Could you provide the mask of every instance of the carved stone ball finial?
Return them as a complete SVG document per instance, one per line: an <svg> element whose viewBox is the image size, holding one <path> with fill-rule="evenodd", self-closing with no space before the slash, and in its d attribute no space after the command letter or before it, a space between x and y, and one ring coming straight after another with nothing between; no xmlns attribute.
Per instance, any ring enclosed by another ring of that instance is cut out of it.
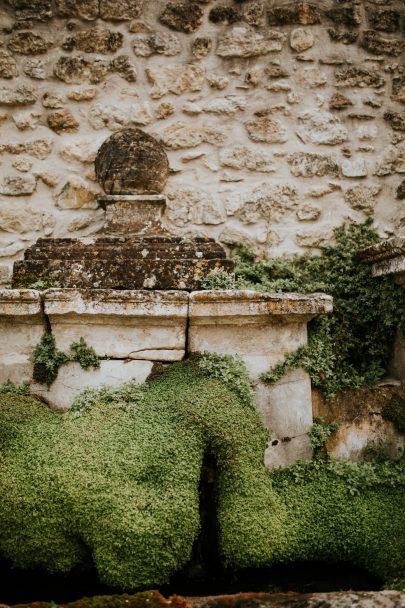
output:
<svg viewBox="0 0 405 608"><path fill-rule="evenodd" d="M107 195L157 194L162 191L167 180L169 171L169 164L167 156L160 142L150 135L137 128L127 128L119 131L110 136L100 147L95 160L95 170L97 179Z"/></svg>

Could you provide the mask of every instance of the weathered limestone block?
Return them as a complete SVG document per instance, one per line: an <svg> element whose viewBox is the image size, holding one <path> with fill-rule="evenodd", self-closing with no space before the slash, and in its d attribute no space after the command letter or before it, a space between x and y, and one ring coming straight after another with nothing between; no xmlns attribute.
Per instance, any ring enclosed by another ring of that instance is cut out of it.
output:
<svg viewBox="0 0 405 608"><path fill-rule="evenodd" d="M138 103L127 106L112 105L103 103L96 103L91 108L88 114L88 120L93 129L100 130L107 128L113 132L133 124L141 126L145 126L149 124L154 120L148 103Z"/></svg>
<svg viewBox="0 0 405 608"><path fill-rule="evenodd" d="M69 133L73 133L78 131L80 126L79 123L70 112L66 110L55 112L48 115L47 119L47 123L49 127L58 134Z"/></svg>
<svg viewBox="0 0 405 608"><path fill-rule="evenodd" d="M304 205L297 210L296 215L299 221L314 221L318 219L321 215L321 210L319 207L310 205Z"/></svg>
<svg viewBox="0 0 405 608"><path fill-rule="evenodd" d="M12 106L15 105L31 105L35 103L37 99L37 94L35 90L25 85L21 85L16 88L4 87L0 87L0 105Z"/></svg>
<svg viewBox="0 0 405 608"><path fill-rule="evenodd" d="M353 105L353 103L347 96L337 92L332 95L329 101L329 108L335 110L340 110L345 109Z"/></svg>
<svg viewBox="0 0 405 608"><path fill-rule="evenodd" d="M31 195L34 191L36 187L36 178L32 175L20 175L16 174L14 175L4 176L0 184L0 194L8 196L18 196Z"/></svg>
<svg viewBox="0 0 405 608"><path fill-rule="evenodd" d="M98 206L96 199L98 192L94 187L90 187L83 179L77 176L72 176L65 184L57 197L57 206L62 209L80 209L85 208L96 209Z"/></svg>
<svg viewBox="0 0 405 608"><path fill-rule="evenodd" d="M0 144L0 154L5 152L16 155L25 153L42 160L46 159L50 154L52 150L52 140L49 138L43 138L24 142L14 143Z"/></svg>
<svg viewBox="0 0 405 608"><path fill-rule="evenodd" d="M399 101L400 102L405 103L405 74L393 77L392 82L392 94L391 99L395 101Z"/></svg>
<svg viewBox="0 0 405 608"><path fill-rule="evenodd" d="M165 215L170 222L179 227L183 227L190 223L199 225L202 224L215 225L223 223L226 217L221 202L217 200L211 195L199 189L180 185L167 191L167 209Z"/></svg>
<svg viewBox="0 0 405 608"><path fill-rule="evenodd" d="M71 343L79 341L82 336L89 346L93 347L98 355L118 359L173 361L182 359L185 353L186 331L188 304L188 293L173 291L134 291L98 290L52 289L44 292L44 309L50 320L52 331L55 337L57 347L68 354Z"/></svg>
<svg viewBox="0 0 405 608"><path fill-rule="evenodd" d="M94 21L99 15L99 0L56 0L56 14L61 17L68 17L79 18L88 21Z"/></svg>
<svg viewBox="0 0 405 608"><path fill-rule="evenodd" d="M294 294L278 294L262 293L245 290L220 291L193 292L190 297L189 348L191 352L216 352L222 354L239 355L244 361L252 378L257 379L260 373L267 371L270 367L283 360L285 354L296 350L307 340L306 323L316 315L332 311L332 297L321 294L304 295Z"/></svg>
<svg viewBox="0 0 405 608"><path fill-rule="evenodd" d="M148 57L154 54L158 54L166 56L173 56L178 55L181 51L181 44L179 39L176 35L166 32L155 32L157 33L147 35L141 34L134 38L132 42L132 47L135 55L143 57Z"/></svg>
<svg viewBox="0 0 405 608"><path fill-rule="evenodd" d="M339 28L329 28L327 30L331 40L334 42L339 42L346 45L353 44L357 41L359 34L359 30L343 30Z"/></svg>
<svg viewBox="0 0 405 608"><path fill-rule="evenodd" d="M162 134L162 140L166 148L174 150L185 148L192 148L197 146L204 142L219 146L225 143L229 132L222 127L212 127L208 125L197 126L195 127L182 122L175 122L165 129Z"/></svg>
<svg viewBox="0 0 405 608"><path fill-rule="evenodd" d="M343 176L348 177L356 178L365 177L368 175L367 165L365 159L361 156L343 160L342 165L342 172Z"/></svg>
<svg viewBox="0 0 405 608"><path fill-rule="evenodd" d="M82 57L72 57L62 56L57 61L54 67L54 75L60 80L68 84L79 84L88 81L95 84L101 82L105 77L108 71L109 65L107 61L100 59L86 59Z"/></svg>
<svg viewBox="0 0 405 608"><path fill-rule="evenodd" d="M399 56L405 48L405 41L401 38L387 38L382 36L373 30L367 30L363 32L362 46L369 52L376 55L385 54L392 56Z"/></svg>
<svg viewBox="0 0 405 608"><path fill-rule="evenodd" d="M186 33L191 33L196 31L201 24L203 16L203 11L201 7L197 2L189 1L176 1L174 2L168 2L165 8L159 18L160 22L174 30Z"/></svg>
<svg viewBox="0 0 405 608"><path fill-rule="evenodd" d="M339 166L333 157L324 155L302 152L291 153L287 158L287 162L289 163L291 172L295 177L306 177L323 176L338 177L339 173Z"/></svg>
<svg viewBox="0 0 405 608"><path fill-rule="evenodd" d="M242 145L230 148L222 148L219 153L219 161L222 166L234 169L247 169L251 171L265 172L265 173L275 171L272 155L266 150L251 148Z"/></svg>
<svg viewBox="0 0 405 608"><path fill-rule="evenodd" d="M323 227L323 230L316 230L301 232L296 233L296 242L300 247L312 249L316 249L324 246L329 243L333 236L333 230L329 227Z"/></svg>
<svg viewBox="0 0 405 608"><path fill-rule="evenodd" d="M131 61L128 55L120 55L111 60L109 64L109 70L114 73L118 74L128 82L135 82L137 79L137 72L134 65Z"/></svg>
<svg viewBox="0 0 405 608"><path fill-rule="evenodd" d="M374 174L378 176L390 175L396 173L405 173L405 142L396 146L389 146L384 148L380 156L378 157Z"/></svg>
<svg viewBox="0 0 405 608"><path fill-rule="evenodd" d="M143 7L143 0L100 0L100 17L103 19L116 21L136 19L141 16Z"/></svg>
<svg viewBox="0 0 405 608"><path fill-rule="evenodd" d="M208 113L218 114L233 115L240 111L245 111L247 104L247 100L245 97L233 95L231 95L221 98L215 98L203 105L202 110Z"/></svg>
<svg viewBox="0 0 405 608"><path fill-rule="evenodd" d="M68 99L78 102L85 101L89 101L94 99L97 95L97 89L94 87L85 87L83 88L78 88L72 91L69 91L67 95Z"/></svg>
<svg viewBox="0 0 405 608"><path fill-rule="evenodd" d="M259 116L252 119L245 123L245 126L248 132L250 139L255 142L272 143L285 143L288 139L287 131L286 129L279 120L266 116Z"/></svg>
<svg viewBox="0 0 405 608"><path fill-rule="evenodd" d="M388 275L391 275L403 285L405 281L405 237L393 237L370 246L364 249L358 254L359 258L372 265L372 275L376 277Z"/></svg>
<svg viewBox="0 0 405 608"><path fill-rule="evenodd" d="M337 86L346 87L367 87L380 88L385 85L385 80L378 71L360 66L350 66L346 67L337 68L335 72L335 80Z"/></svg>
<svg viewBox="0 0 405 608"><path fill-rule="evenodd" d="M145 382L152 370L153 365L152 361L137 361L125 359L121 360L110 360L100 361L100 369L83 370L77 362L71 362L62 366L59 370L57 378L49 388L42 384L32 383L30 387L31 394L38 395L55 408L64 410L69 408L77 396L84 390L90 388L98 388L102 386L117 387L126 382L134 381L140 384Z"/></svg>
<svg viewBox="0 0 405 608"><path fill-rule="evenodd" d="M19 207L17 214L15 204L9 204L2 202L0 209L0 221L1 229L6 232L15 233L43 232L46 234L51 234L55 221L52 215L47 212L40 211L30 206Z"/></svg>
<svg viewBox="0 0 405 608"><path fill-rule="evenodd" d="M108 53L113 53L123 46L123 34L119 32L113 32L107 29L100 27L96 27L90 29L81 31L73 35L66 38L62 44L62 48L67 51L77 50L88 53L99 53L103 54Z"/></svg>
<svg viewBox="0 0 405 608"><path fill-rule="evenodd" d="M3 48L0 48L0 78L10 79L18 75L18 71L16 62L12 54Z"/></svg>
<svg viewBox="0 0 405 608"><path fill-rule="evenodd" d="M296 187L287 183L275 184L263 182L247 192L237 192L233 193L227 198L225 206L228 216L235 216L238 220L247 225L256 223L262 219L269 221L276 222L281 221L287 212L296 209L299 201Z"/></svg>
<svg viewBox="0 0 405 608"><path fill-rule="evenodd" d="M44 329L44 318L41 310L40 295L38 291L26 289L19 290L2 289L0 293L0 331L1 335L0 346L0 383L10 380L16 383L28 382L32 375L32 366L29 359L36 345L40 342Z"/></svg>
<svg viewBox="0 0 405 608"><path fill-rule="evenodd" d="M193 40L191 47L191 51L193 56L197 59L201 59L207 56L211 52L212 46L212 39L207 37L198 37Z"/></svg>
<svg viewBox="0 0 405 608"><path fill-rule="evenodd" d="M34 58L32 59L28 59L24 61L23 66L23 70L26 75L32 78L39 80L45 80L47 76L47 72L46 67L47 65L45 61L39 58Z"/></svg>
<svg viewBox="0 0 405 608"><path fill-rule="evenodd" d="M36 129L38 123L42 116L41 113L30 111L22 112L14 113L12 118L16 126L19 130Z"/></svg>
<svg viewBox="0 0 405 608"><path fill-rule="evenodd" d="M7 45L7 48L14 53L17 53L25 55L29 55L42 54L47 52L52 43L44 38L39 34L29 31L17 31L19 32L14 32Z"/></svg>
<svg viewBox="0 0 405 608"><path fill-rule="evenodd" d="M265 451L264 460L265 466L269 469L283 468L298 461L312 459L313 451L311 445L309 436L305 434L291 438L287 437L280 440L275 437L269 443Z"/></svg>
<svg viewBox="0 0 405 608"><path fill-rule="evenodd" d="M334 8L325 11L325 15L336 24L344 26L349 28L349 29L357 27L361 24L361 14L359 6L346 6L344 7Z"/></svg>
<svg viewBox="0 0 405 608"><path fill-rule="evenodd" d="M323 87L327 84L328 80L327 74L323 71L316 67L303 68L300 72L299 79L300 84L305 88L314 88Z"/></svg>
<svg viewBox="0 0 405 608"><path fill-rule="evenodd" d="M158 99L169 93L180 95L184 93L200 91L202 89L204 78L204 69L192 64L187 64L183 66L158 66L150 67L145 70L148 80L153 86L150 92L150 96L154 99Z"/></svg>
<svg viewBox="0 0 405 608"><path fill-rule="evenodd" d="M381 184L376 184L374 185L359 185L347 189L344 194L344 200L354 209L367 212L372 213L376 204L376 198L381 190Z"/></svg>
<svg viewBox="0 0 405 608"><path fill-rule="evenodd" d="M262 34L249 26L235 26L230 32L226 32L219 37L216 54L222 57L255 57L273 52L281 51L287 38L286 34L280 32L275 30L265 30Z"/></svg>
<svg viewBox="0 0 405 608"><path fill-rule="evenodd" d="M15 15L18 21L31 21L29 20L45 21L49 20L53 15L52 6L52 0L8 0L8 2L15 10Z"/></svg>
<svg viewBox="0 0 405 608"><path fill-rule="evenodd" d="M386 8L381 9L377 9L373 8L367 12L368 19L371 27L379 31L390 32L395 32L399 29L400 19L400 14L398 11Z"/></svg>
<svg viewBox="0 0 405 608"><path fill-rule="evenodd" d="M288 25L292 24L311 25L316 24L320 22L320 13L316 5L306 2L291 2L281 6L277 6L270 9L267 14L268 16L268 21L270 25Z"/></svg>
<svg viewBox="0 0 405 608"><path fill-rule="evenodd" d="M308 143L324 145L335 145L340 144L348 139L348 129L343 125L338 117L331 114L331 113L316 109L309 110L298 115L298 127L296 130L297 135L304 143Z"/></svg>
<svg viewBox="0 0 405 608"><path fill-rule="evenodd" d="M292 49L300 53L313 47L315 40L314 36L311 30L306 29L302 28L297 28L291 31L290 38L290 45Z"/></svg>
<svg viewBox="0 0 405 608"><path fill-rule="evenodd" d="M405 115L394 111L388 111L384 113L384 120L389 123L393 130L398 131L405 132Z"/></svg>

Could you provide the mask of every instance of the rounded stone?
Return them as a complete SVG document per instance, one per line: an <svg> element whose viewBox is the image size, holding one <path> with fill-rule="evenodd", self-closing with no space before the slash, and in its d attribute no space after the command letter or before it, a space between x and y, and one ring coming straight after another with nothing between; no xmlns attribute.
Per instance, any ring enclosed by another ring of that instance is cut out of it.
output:
<svg viewBox="0 0 405 608"><path fill-rule="evenodd" d="M161 193L167 180L169 172L169 164L167 156L161 144L152 136L137 128L125 128L111 135L101 146L95 160L95 170L97 179L107 195L151 194Z"/></svg>

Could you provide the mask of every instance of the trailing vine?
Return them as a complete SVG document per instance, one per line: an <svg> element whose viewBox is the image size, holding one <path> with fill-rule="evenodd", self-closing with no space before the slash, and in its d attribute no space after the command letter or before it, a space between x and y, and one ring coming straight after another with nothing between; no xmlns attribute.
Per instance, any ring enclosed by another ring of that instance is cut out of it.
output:
<svg viewBox="0 0 405 608"><path fill-rule="evenodd" d="M397 328L405 328L405 290L394 283L390 277L372 278L369 265L361 262L356 255L359 250L378 241L378 237L369 220L361 225L345 224L334 231L335 244L323 248L321 255L308 255L274 259L265 261L256 260L254 254L243 248L234 251L236 287L271 292L324 292L334 297L334 309L333 314L315 319L308 324L308 345L289 355L285 359L262 376L264 382L274 382L291 369L302 367L309 372L313 385L320 388L328 397L349 387L375 386L386 372L392 351L392 346Z"/></svg>

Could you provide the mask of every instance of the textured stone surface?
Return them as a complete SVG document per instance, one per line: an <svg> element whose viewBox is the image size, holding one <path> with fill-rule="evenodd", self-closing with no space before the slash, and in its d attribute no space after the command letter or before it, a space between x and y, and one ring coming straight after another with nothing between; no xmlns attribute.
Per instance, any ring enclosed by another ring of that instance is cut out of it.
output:
<svg viewBox="0 0 405 608"><path fill-rule="evenodd" d="M190 148L195 147L205 142L214 145L222 145L226 142L227 136L227 131L220 127L212 127L205 125L201 127L194 127L188 124L181 122L176 122L166 128L162 134L162 139L165 146L169 149L175 150L185 148Z"/></svg>
<svg viewBox="0 0 405 608"><path fill-rule="evenodd" d="M268 21L270 25L288 25L293 24L312 25L320 22L320 13L315 3L301 2L289 2L282 6L277 6L268 10Z"/></svg>
<svg viewBox="0 0 405 608"><path fill-rule="evenodd" d="M248 225L258 222L262 219L269 220L276 222L282 221L286 212L296 209L298 202L298 193L295 187L287 183L277 184L262 182L254 187L251 191L235 193L228 197L225 204L226 209L228 216L235 216L243 223Z"/></svg>
<svg viewBox="0 0 405 608"><path fill-rule="evenodd" d="M85 181L78 177L73 177L64 185L57 198L57 205L62 209L67 209L96 208L97 204L95 198L97 191L89 186Z"/></svg>
<svg viewBox="0 0 405 608"><path fill-rule="evenodd" d="M247 26L235 26L231 31L223 34L219 39L216 54L222 57L255 57L273 52L281 51L286 38L286 34L275 30L268 30L261 33Z"/></svg>
<svg viewBox="0 0 405 608"><path fill-rule="evenodd" d="M52 148L52 140L49 138L39 138L41 139L30 140L18 143L14 143L0 144L0 154L6 152L15 155L26 153L41 160L45 159L51 154Z"/></svg>
<svg viewBox="0 0 405 608"><path fill-rule="evenodd" d="M225 214L221 205L210 195L199 189L179 186L174 189L168 191L167 207L166 216L175 226L183 227L190 223L216 225L225 222Z"/></svg>
<svg viewBox="0 0 405 608"><path fill-rule="evenodd" d="M345 201L354 209L372 213L376 203L376 198L381 191L381 187L378 183L377 185L360 185L349 188L345 191L344 196Z"/></svg>
<svg viewBox="0 0 405 608"><path fill-rule="evenodd" d="M369 22L371 27L377 30L385 32L395 32L399 29L400 21L400 13L395 10L385 8L383 9L375 9L368 11L368 15Z"/></svg>
<svg viewBox="0 0 405 608"><path fill-rule="evenodd" d="M166 56L173 56L178 55L181 51L181 44L179 38L174 34L167 32L157 32L150 35L139 35L132 40L132 47L135 55L143 57L148 57L153 54L158 54Z"/></svg>
<svg viewBox="0 0 405 608"><path fill-rule="evenodd" d="M270 117L264 116L255 118L245 123L246 128L250 138L255 142L274 143L282 143L286 142L288 138L286 130L280 121Z"/></svg>
<svg viewBox="0 0 405 608"><path fill-rule="evenodd" d="M4 49L5 48L0 48L0 78L10 79L18 75L18 71L16 62L11 53Z"/></svg>
<svg viewBox="0 0 405 608"><path fill-rule="evenodd" d="M379 88L385 85L385 81L384 77L376 71L360 66L351 66L339 68L335 71L335 79L338 86L353 87L362 87L369 86L375 88Z"/></svg>
<svg viewBox="0 0 405 608"><path fill-rule="evenodd" d="M109 70L118 74L128 82L132 83L137 80L137 72L134 65L128 56L129 55L120 55L111 60L109 64Z"/></svg>
<svg viewBox="0 0 405 608"><path fill-rule="evenodd" d="M52 16L52 4L51 0L8 0L9 4L15 9L15 15L18 21L22 22L31 20L48 21Z"/></svg>
<svg viewBox="0 0 405 608"><path fill-rule="evenodd" d="M310 110L298 115L298 127L296 131L299 138L305 143L335 145L340 144L348 139L348 130L341 122L339 118L328 112L316 110Z"/></svg>
<svg viewBox="0 0 405 608"><path fill-rule="evenodd" d="M183 1L177 1L173 2L167 2L166 6L159 18L163 24L177 31L187 33L191 33L197 30L202 21L203 11L200 5L196 2L191 1L187 2Z"/></svg>
<svg viewBox="0 0 405 608"><path fill-rule="evenodd" d="M20 32L15 32L10 39L7 45L8 49L14 53L26 55L45 54L51 44L42 36L31 31L22 31Z"/></svg>
<svg viewBox="0 0 405 608"><path fill-rule="evenodd" d="M47 76L47 72L46 67L47 65L45 61L39 58L35 58L31 59L28 59L24 62L23 67L24 74L32 78L39 80L45 80Z"/></svg>
<svg viewBox="0 0 405 608"><path fill-rule="evenodd" d="M12 106L17 105L31 105L35 103L37 99L37 95L34 89L27 86L21 85L16 88L6 87L0 87L0 105Z"/></svg>
<svg viewBox="0 0 405 608"><path fill-rule="evenodd" d="M347 159L343 160L342 165L342 174L346 177L366 177L368 173L365 159L362 157L354 157L356 158Z"/></svg>
<svg viewBox="0 0 405 608"><path fill-rule="evenodd" d="M204 72L200 67L190 64L183 66L160 66L147 68L146 73L148 80L153 86L150 92L150 96L155 99L160 98L169 93L180 95L187 92L193 92L202 90L204 76Z"/></svg>
<svg viewBox="0 0 405 608"><path fill-rule="evenodd" d="M66 110L55 112L48 115L47 119L47 123L50 128L58 134L67 133L73 133L78 131L80 126L78 122L70 112Z"/></svg>
<svg viewBox="0 0 405 608"><path fill-rule="evenodd" d="M405 48L405 41L401 38L386 38L372 30L368 30L363 33L362 44L365 49L369 52L377 55L383 53L392 56L399 56Z"/></svg>
<svg viewBox="0 0 405 608"><path fill-rule="evenodd" d="M208 37L198 37L193 40L191 49L193 56L197 59L201 59L209 54L212 48L212 39Z"/></svg>
<svg viewBox="0 0 405 608"><path fill-rule="evenodd" d="M222 166L234 169L240 169L245 168L251 171L266 172L270 172L275 171L275 169L272 157L267 150L259 150L245 146L236 146L229 148L223 148L220 152L219 159Z"/></svg>
<svg viewBox="0 0 405 608"><path fill-rule="evenodd" d="M163 188L167 179L169 167L166 154L160 143L152 137L139 129L124 129L113 135L103 143L96 157L95 166L97 178L107 194L126 194L159 193Z"/></svg>
<svg viewBox="0 0 405 608"><path fill-rule="evenodd" d="M327 176L336 177L339 175L339 167L334 158L324 155L302 152L297 152L289 155L287 160L290 165L290 169L292 174L297 177L301 176L302 177Z"/></svg>
<svg viewBox="0 0 405 608"><path fill-rule="evenodd" d="M108 62L101 59L86 59L83 57L69 57L65 56L58 59L54 67L54 75L60 80L68 84L77 84L88 81L92 83L100 83L105 77L108 70Z"/></svg>
<svg viewBox="0 0 405 608"><path fill-rule="evenodd" d="M33 193L36 187L36 181L35 177L31 175L23 176L15 174L15 175L4 176L0 184L0 194L11 196L18 196L29 195Z"/></svg>
<svg viewBox="0 0 405 608"><path fill-rule="evenodd" d="M291 31L290 38L290 45L292 49L300 53L313 47L315 40L314 36L311 30L306 29L302 28L297 28Z"/></svg>
<svg viewBox="0 0 405 608"><path fill-rule="evenodd" d="M103 19L117 21L134 19L140 17L142 13L143 4L143 0L103 0L100 3L100 17Z"/></svg>
<svg viewBox="0 0 405 608"><path fill-rule="evenodd" d="M94 21L99 15L99 0L56 0L56 12L58 16L80 18L87 21Z"/></svg>
<svg viewBox="0 0 405 608"><path fill-rule="evenodd" d="M71 51L76 50L88 53L99 53L103 54L116 52L123 45L123 34L119 32L114 32L100 27L99 27L81 31L73 35L66 37L62 45L62 48L67 51Z"/></svg>

